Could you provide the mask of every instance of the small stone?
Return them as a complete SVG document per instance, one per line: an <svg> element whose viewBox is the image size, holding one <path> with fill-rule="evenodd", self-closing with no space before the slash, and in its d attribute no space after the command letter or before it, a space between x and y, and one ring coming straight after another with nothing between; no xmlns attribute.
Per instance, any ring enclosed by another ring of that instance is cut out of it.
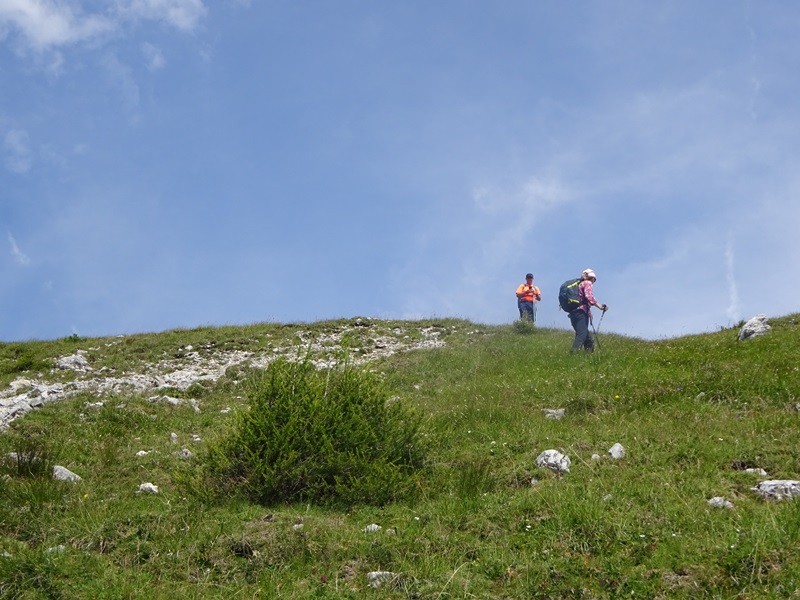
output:
<svg viewBox="0 0 800 600"><path fill-rule="evenodd" d="M557 474L569 472L571 462L569 457L554 449L550 449L541 453L536 460L536 465L541 468L547 468Z"/></svg>
<svg viewBox="0 0 800 600"><path fill-rule="evenodd" d="M153 396L148 398L148 402L152 403L156 403L161 402L169 404L173 406L178 406L182 404L184 400L177 398L164 395L165 396Z"/></svg>
<svg viewBox="0 0 800 600"><path fill-rule="evenodd" d="M397 577L397 574L392 572L386 571L373 571L367 573L367 578L371 587L376 588L380 587L384 583L389 582L393 580Z"/></svg>
<svg viewBox="0 0 800 600"><path fill-rule="evenodd" d="M766 476L768 475L767 471L762 468L746 468L744 472L754 474L761 476Z"/></svg>
<svg viewBox="0 0 800 600"><path fill-rule="evenodd" d="M375 533L381 530L383 528L379 525L374 523L366 526L362 529L363 532L368 533Z"/></svg>
<svg viewBox="0 0 800 600"><path fill-rule="evenodd" d="M173 453L176 457L184 459L188 459L193 457L194 456L192 452L186 448L182 448L181 450L174 453Z"/></svg>
<svg viewBox="0 0 800 600"><path fill-rule="evenodd" d="M53 479L64 481L76 482L82 480L82 478L68 469L64 467L56 464L53 468Z"/></svg>
<svg viewBox="0 0 800 600"><path fill-rule="evenodd" d="M619 443L615 443L608 451L610 456L615 459L621 459L626 456L626 452L623 446Z"/></svg>
<svg viewBox="0 0 800 600"><path fill-rule="evenodd" d="M716 508L732 509L734 504L727 500L723 497L719 497L714 497L708 500L708 503L711 507Z"/></svg>
<svg viewBox="0 0 800 600"><path fill-rule="evenodd" d="M138 489L138 493L142 493L159 494L159 487L149 482L147 482L139 485Z"/></svg>
<svg viewBox="0 0 800 600"><path fill-rule="evenodd" d="M553 420L559 420L563 418L567 409L561 408L557 409L542 409L544 414L545 418Z"/></svg>

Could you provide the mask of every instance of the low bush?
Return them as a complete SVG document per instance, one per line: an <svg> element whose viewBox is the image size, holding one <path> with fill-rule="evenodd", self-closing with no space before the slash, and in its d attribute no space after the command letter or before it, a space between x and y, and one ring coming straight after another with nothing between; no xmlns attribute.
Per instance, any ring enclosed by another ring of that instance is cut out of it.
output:
<svg viewBox="0 0 800 600"><path fill-rule="evenodd" d="M534 333L536 331L536 327L534 323L526 319L520 318L513 322L512 326L515 333L520 334L526 335Z"/></svg>
<svg viewBox="0 0 800 600"><path fill-rule="evenodd" d="M420 441L420 419L398 401L390 399L386 388L374 374L348 366L319 371L308 361L293 363L282 359L272 363L264 370L252 374L246 384L250 407L240 415L230 434L211 449L209 469L218 490L239 489L253 501L267 505L278 502L311 501L326 504L383 504L405 496L413 489L414 475L423 464L424 453Z"/></svg>

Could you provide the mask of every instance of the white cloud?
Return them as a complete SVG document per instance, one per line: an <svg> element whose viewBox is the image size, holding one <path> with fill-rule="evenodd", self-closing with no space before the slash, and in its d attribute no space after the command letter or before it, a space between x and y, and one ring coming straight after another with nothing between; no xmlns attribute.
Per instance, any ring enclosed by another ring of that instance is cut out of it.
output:
<svg viewBox="0 0 800 600"><path fill-rule="evenodd" d="M10 130L4 138L5 162L7 168L15 173L24 174L30 170L33 161L29 136L27 132L23 130Z"/></svg>
<svg viewBox="0 0 800 600"><path fill-rule="evenodd" d="M117 1L106 14L89 14L83 11L81 2L66 0L1 0L0 5L0 40L7 36L8 31L15 30L20 34L23 48L27 47L38 53L81 42L91 41L119 30L125 22L147 20L159 21L183 31L193 30L207 13L207 9L201 0L137 0Z"/></svg>
<svg viewBox="0 0 800 600"><path fill-rule="evenodd" d="M8 238L11 248L11 252L14 259L17 264L21 266L27 266L30 262L29 257L21 251L15 239L11 233L8 233Z"/></svg>
<svg viewBox="0 0 800 600"><path fill-rule="evenodd" d="M108 17L97 15L85 15L73 8L74 3L57 2L52 0L3 0L0 4L0 25L6 27L10 25L16 27L34 50L40 51L50 48L87 40L109 32L114 28L114 24Z"/></svg>

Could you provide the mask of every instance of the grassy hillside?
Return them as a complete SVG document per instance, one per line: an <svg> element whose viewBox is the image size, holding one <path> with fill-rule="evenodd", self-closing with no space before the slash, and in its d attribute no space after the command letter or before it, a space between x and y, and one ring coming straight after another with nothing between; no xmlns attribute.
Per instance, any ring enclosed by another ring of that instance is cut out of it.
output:
<svg viewBox="0 0 800 600"><path fill-rule="evenodd" d="M800 479L800 314L771 320L771 333L739 343L736 330L652 342L601 333L598 353L570 355L571 332L539 329L527 333L511 326L490 327L457 320L406 322L348 320L310 324L212 328L113 338L0 344L0 388L20 380L69 384L148 373L166 383L189 362L225 355L239 357L220 377L197 376L195 383L157 389L87 388L16 419L0 437L0 457L15 451L27 461L4 460L0 473L0 597L17 598L444 598L791 597L800 589L800 501L768 501L750 489L763 479ZM345 358L381 374L395 399L422 413L427 461L413 498L383 506L327 507L310 504L261 506L233 497L210 497L195 486L205 450L223 437L247 402L242 383L248 368L265 366L269 356L306 354L325 365ZM571 471L560 476L536 467L535 458L546 449L558 449L571 458ZM53 369L56 359L84 350L90 372ZM54 481L49 475L52 464L63 465L83 478L77 483ZM625 447L626 457L615 461L607 452L615 442ZM158 485L159 494L136 493L144 481ZM566 409L561 420L546 419L543 409ZM707 500L723 496L733 507L713 508ZM373 588L369 573L386 572L382 580ZM186 402L158 401L158 394Z"/></svg>

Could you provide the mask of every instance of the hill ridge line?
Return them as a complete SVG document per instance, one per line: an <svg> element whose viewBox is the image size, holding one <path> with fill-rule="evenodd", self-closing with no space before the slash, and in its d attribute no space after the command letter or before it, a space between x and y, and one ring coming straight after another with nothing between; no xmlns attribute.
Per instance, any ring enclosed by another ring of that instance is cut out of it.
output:
<svg viewBox="0 0 800 600"><path fill-rule="evenodd" d="M86 356L94 349L78 349L71 355L56 358L51 374L67 370L77 377L67 382L48 381L43 377L19 377L0 393L0 431L6 429L12 421L47 403L64 400L85 392L106 396L119 393L136 394L162 391L172 389L185 390L193 384L207 381L214 382L226 374L228 368L245 366L264 368L278 357L293 361L309 354L311 363L318 368L330 368L341 362L342 339L356 328L363 330L374 325L359 321L353 326L345 326L334 332L299 331L300 344L288 342L281 346L262 351L225 350L208 352L208 348L201 347L202 352L189 345L180 347L187 353L181 357L145 364L141 372L116 374L106 367L95 371ZM407 334L409 329L408 325L391 329L392 335L384 333L373 338L372 348L354 348L348 358L351 364L358 365L403 352L444 347L441 326L423 326L416 328L422 336L422 340L412 340Z"/></svg>

